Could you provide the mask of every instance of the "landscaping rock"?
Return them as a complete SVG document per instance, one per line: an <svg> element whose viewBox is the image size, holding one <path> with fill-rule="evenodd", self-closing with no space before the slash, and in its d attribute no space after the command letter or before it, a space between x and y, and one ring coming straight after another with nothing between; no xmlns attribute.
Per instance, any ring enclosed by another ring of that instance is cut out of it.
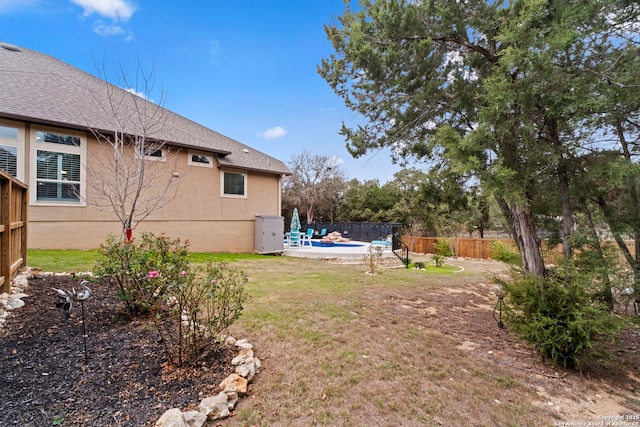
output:
<svg viewBox="0 0 640 427"><path fill-rule="evenodd" d="M183 416L188 427L202 427L205 423L207 419L207 416L201 412L197 411L188 411L182 413Z"/></svg>
<svg viewBox="0 0 640 427"><path fill-rule="evenodd" d="M173 408L166 411L155 424L156 427L189 427L186 422L182 413L179 408Z"/></svg>
<svg viewBox="0 0 640 427"><path fill-rule="evenodd" d="M225 418L230 415L230 411L228 405L228 397L226 392L222 391L217 395L206 398L201 401L199 407L200 412L205 415L207 419L211 420L215 420Z"/></svg>
<svg viewBox="0 0 640 427"><path fill-rule="evenodd" d="M247 393L248 385L248 381L244 378L237 374L230 374L226 379L221 382L220 387L224 392L234 392L241 396L245 395Z"/></svg>
<svg viewBox="0 0 640 427"><path fill-rule="evenodd" d="M254 353L252 349L242 349L237 356L233 358L231 364L235 366L243 364L249 359L251 359L254 357Z"/></svg>

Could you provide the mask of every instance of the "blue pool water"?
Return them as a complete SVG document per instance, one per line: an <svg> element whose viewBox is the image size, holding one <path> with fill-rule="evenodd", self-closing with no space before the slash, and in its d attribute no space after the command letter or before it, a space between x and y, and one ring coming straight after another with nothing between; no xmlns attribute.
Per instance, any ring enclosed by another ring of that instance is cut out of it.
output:
<svg viewBox="0 0 640 427"><path fill-rule="evenodd" d="M333 242L327 243L323 243L319 240L311 240L312 246L319 247L359 247L364 246L364 244L356 243Z"/></svg>

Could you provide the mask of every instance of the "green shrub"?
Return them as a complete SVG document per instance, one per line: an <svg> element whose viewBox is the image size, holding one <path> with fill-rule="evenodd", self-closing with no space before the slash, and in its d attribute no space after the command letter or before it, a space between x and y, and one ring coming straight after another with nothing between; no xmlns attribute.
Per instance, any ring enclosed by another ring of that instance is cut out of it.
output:
<svg viewBox="0 0 640 427"><path fill-rule="evenodd" d="M151 233L143 233L140 239L129 242L121 241L111 234L101 247L102 252L95 271L97 275L110 281L118 289L118 294L133 315L150 313L170 361L179 366L196 361L220 338L220 334L240 316L247 297L244 290L247 282L247 276L237 269L229 268L226 263L210 263L205 266L189 267L188 243L162 235L156 236Z"/></svg>
<svg viewBox="0 0 640 427"><path fill-rule="evenodd" d="M222 262L197 267L183 272L179 280L171 285L165 294L166 306L155 312L153 317L157 329L161 336L167 355L177 366L194 363L221 337L221 333L239 317L243 309L243 305L247 298L245 287L248 280L246 275L238 269L228 267L226 263Z"/></svg>
<svg viewBox="0 0 640 427"><path fill-rule="evenodd" d="M519 253L511 248L503 242L498 240L493 240L490 245L491 251L491 258L495 260L517 265L521 263L521 261Z"/></svg>
<svg viewBox="0 0 640 427"><path fill-rule="evenodd" d="M436 267L440 267L443 265L444 261L444 257L440 255L436 254L434 254L433 257L433 259L436 265Z"/></svg>
<svg viewBox="0 0 640 427"><path fill-rule="evenodd" d="M163 300L169 286L181 279L182 273L188 269L188 243L184 243L177 239L171 239L163 235L157 236L151 233L143 233L140 240L135 240L128 242L118 239L113 235L109 235L105 243L100 246L102 251L94 271L98 276L109 279L113 285L117 287L118 295L123 301L131 314L136 315L150 312L152 306Z"/></svg>
<svg viewBox="0 0 640 427"><path fill-rule="evenodd" d="M569 276L558 270L553 270L544 278L514 272L510 283L499 281L508 295L505 316L507 322L517 334L535 346L543 357L559 366L572 368L578 366L581 358L596 354L607 354L599 345L598 339L605 337L612 338L616 336L621 326L620 322L608 312L607 307L593 300L592 281L589 277L583 276L573 269Z"/></svg>
<svg viewBox="0 0 640 427"><path fill-rule="evenodd" d="M421 261L416 261L414 264L414 268L417 269L425 269L425 263Z"/></svg>
<svg viewBox="0 0 640 427"><path fill-rule="evenodd" d="M435 254L444 257L449 257L453 256L453 252L450 243L449 239L438 238L434 244Z"/></svg>

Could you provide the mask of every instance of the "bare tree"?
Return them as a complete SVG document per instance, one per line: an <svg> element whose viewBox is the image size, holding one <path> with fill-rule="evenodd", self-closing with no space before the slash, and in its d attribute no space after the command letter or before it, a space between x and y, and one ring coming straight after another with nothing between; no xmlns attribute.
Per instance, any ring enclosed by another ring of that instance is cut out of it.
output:
<svg viewBox="0 0 640 427"><path fill-rule="evenodd" d="M92 96L102 111L112 122L108 130L90 129L98 142L89 149L93 161L87 164L87 186L91 191L86 203L100 210L114 212L122 226L122 237L131 238L131 231L150 215L174 200L177 194L177 177L181 176L177 168L177 150L167 145L169 112L163 107L164 95L161 91L158 104L150 101L149 96L154 90L153 71L147 76L138 64L133 84L127 79L124 69L120 68L118 86L108 83L104 69L96 89L91 89Z"/></svg>
<svg viewBox="0 0 640 427"><path fill-rule="evenodd" d="M292 175L287 178L283 186L285 205L297 205L302 214L306 214L307 224L314 221L314 212L319 206L332 213L336 203L336 196L340 191L344 191L346 181L344 173L340 168L337 158L324 155L312 155L306 150L293 156L289 163Z"/></svg>

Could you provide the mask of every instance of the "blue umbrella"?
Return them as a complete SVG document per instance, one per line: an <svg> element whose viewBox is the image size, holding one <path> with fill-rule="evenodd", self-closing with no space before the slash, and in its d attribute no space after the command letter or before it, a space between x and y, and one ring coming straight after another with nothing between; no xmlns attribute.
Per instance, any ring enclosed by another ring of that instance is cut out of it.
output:
<svg viewBox="0 0 640 427"><path fill-rule="evenodd" d="M301 226L299 218L298 209L294 208L290 227L290 231L293 232L299 232Z"/></svg>

